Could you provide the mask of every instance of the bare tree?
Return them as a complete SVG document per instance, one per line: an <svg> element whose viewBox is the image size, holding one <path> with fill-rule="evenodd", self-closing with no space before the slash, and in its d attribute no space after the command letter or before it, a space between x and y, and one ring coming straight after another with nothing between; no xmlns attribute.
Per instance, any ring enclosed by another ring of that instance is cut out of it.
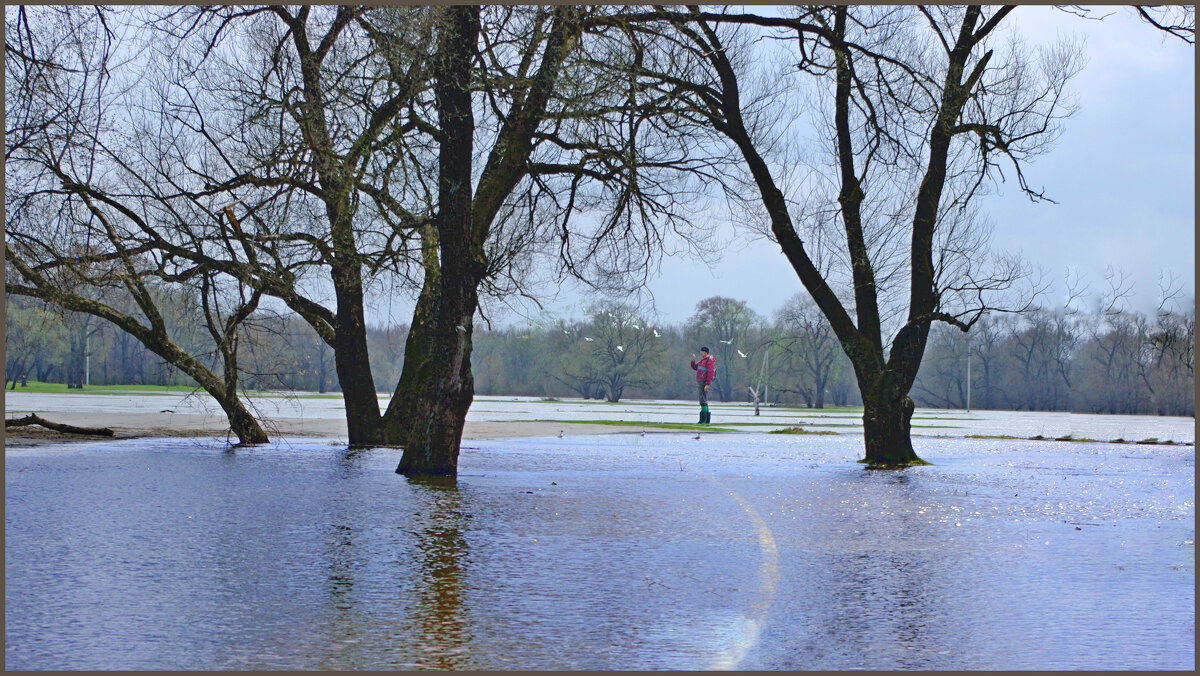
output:
<svg viewBox="0 0 1200 676"><path fill-rule="evenodd" d="M796 294L776 315L775 324L779 337L772 342L779 349L772 352L777 356L773 370L782 373L779 378L772 380L773 386L778 392L793 392L800 395L810 408L824 408L827 395L846 359L830 326L811 298L804 294Z"/></svg>
<svg viewBox="0 0 1200 676"><path fill-rule="evenodd" d="M5 384L12 382L12 389L16 388L18 382L25 384L31 376L40 380L38 373L39 365L44 369L48 361L61 360L66 351L65 328L64 322L58 314L36 302L22 299L16 296L9 296L6 300L5 327Z"/></svg>
<svg viewBox="0 0 1200 676"><path fill-rule="evenodd" d="M13 273L6 278L6 292L37 298L82 316L102 318L121 328L169 363L183 370L220 403L241 443L264 443L268 437L237 396L237 328L256 307L259 293L224 311L216 305L215 280L196 268L180 267L138 238L129 221L139 221L143 203L113 196L103 187L114 167L105 163L103 134L114 122L105 115L110 92L121 84L113 75L117 38L108 28L105 9L45 8L31 21L24 6L6 17L10 48L6 62L8 104L20 112L7 117L6 262ZM215 374L201 356L183 348L170 331L162 312L164 296L198 283L205 308L204 318L222 361L222 377ZM83 321L75 342L86 343L89 322ZM131 313L120 309L122 303L136 308Z"/></svg>
<svg viewBox="0 0 1200 676"><path fill-rule="evenodd" d="M1159 291L1159 301L1154 324L1148 337L1148 344L1145 348L1149 364L1148 385L1153 393L1155 410L1160 415L1194 415L1194 378L1195 322L1194 298L1183 301L1181 288L1173 275L1165 272L1160 276Z"/></svg>
<svg viewBox="0 0 1200 676"><path fill-rule="evenodd" d="M664 377L665 358L664 343L647 318L625 303L610 301L598 304L590 310L591 318L573 325L561 327L563 339L555 335L555 343L561 345L560 379L586 398L591 394L602 394L608 402L619 402L626 388L639 388L653 385Z"/></svg>
<svg viewBox="0 0 1200 676"><path fill-rule="evenodd" d="M1013 168L1021 188L1036 200L1044 196L1026 182L1021 162L1048 147L1060 119L1072 109L1065 102L1065 84L1079 68L1078 51L1068 45L1036 54L1016 44L999 44L994 34L1014 8L940 7L871 8L843 7L798 8L791 16L780 17L701 9L647 11L645 21L670 24L690 69L645 74L673 84L688 100L688 109L700 116L741 155L774 237L834 331L854 366L864 403L865 461L870 467L896 467L925 462L914 454L909 434L913 403L908 394L919 367L932 321L942 321L968 330L984 312L995 309L993 295L1010 287L1019 270L1002 260L990 267L961 249L945 260L935 258L936 247L969 212L971 202L1004 160ZM751 64L739 26L751 26L767 37L791 41L790 70L770 73L772 90L787 90L781 79L811 75L816 81L811 94L832 112L827 135L836 159L829 179L835 190L827 211L836 209L852 298L840 298L804 242L778 169L771 164L773 99L751 86ZM900 234L908 245L901 272L893 275L885 244L900 244ZM880 302L889 285L905 301L899 305ZM904 305L908 310L891 323L888 309Z"/></svg>
<svg viewBox="0 0 1200 676"><path fill-rule="evenodd" d="M672 232L686 240L679 176L703 175L705 164L691 162L692 143L680 131L692 122L640 91L625 65L639 58L620 28L607 20L621 8L525 7L378 8L261 6L132 11L104 19L126 30L120 52L130 55L129 86L104 109L121 122L93 132L89 153L98 153L120 179L119 190L92 177L73 177L72 191L123 217L129 249L161 262L174 274L204 275L278 301L303 318L332 349L352 445L402 445L406 451L397 471L408 474L454 474L464 418L472 398L471 335L481 295L518 295L539 247L551 246L562 271L610 288L637 282ZM399 380L387 409L381 413L367 347L365 300L372 288L377 294L420 289ZM572 218L591 211L597 219Z"/></svg>

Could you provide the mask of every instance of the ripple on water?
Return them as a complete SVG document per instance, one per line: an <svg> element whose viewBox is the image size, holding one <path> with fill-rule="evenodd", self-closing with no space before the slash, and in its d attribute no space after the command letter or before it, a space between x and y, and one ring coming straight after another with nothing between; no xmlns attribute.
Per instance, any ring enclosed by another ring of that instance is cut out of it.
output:
<svg viewBox="0 0 1200 676"><path fill-rule="evenodd" d="M936 464L898 472L865 471L857 464L862 438L654 434L474 442L463 452L457 486L411 482L393 474L399 450L349 451L323 442L295 441L236 451L206 440L142 440L6 453L6 667L16 669L210 668L343 669L653 668L698 669L711 667L837 669L1193 668L1194 664L1194 455L1191 447L1130 447L1107 444L917 439L918 453Z"/></svg>

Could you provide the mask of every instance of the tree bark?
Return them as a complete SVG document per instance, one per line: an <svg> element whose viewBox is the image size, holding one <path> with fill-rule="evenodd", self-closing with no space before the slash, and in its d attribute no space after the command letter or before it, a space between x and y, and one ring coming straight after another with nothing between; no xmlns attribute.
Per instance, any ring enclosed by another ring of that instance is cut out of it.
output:
<svg viewBox="0 0 1200 676"><path fill-rule="evenodd" d="M366 339L366 331L361 278L355 262L353 271L334 269L335 293L337 301L336 328L334 343L335 368L342 391L346 414L349 445L354 446L371 445L379 441L380 416L378 399L371 371Z"/></svg>
<svg viewBox="0 0 1200 676"><path fill-rule="evenodd" d="M877 386L871 389L863 388L864 413L863 417L866 455L862 461L871 469L893 469L916 465L930 464L917 456L912 446L910 434L912 416L914 408L913 400L905 394L896 395L891 387Z"/></svg>
<svg viewBox="0 0 1200 676"><path fill-rule="evenodd" d="M467 290L458 285L457 293L443 295L434 315L413 326L406 346L405 363L395 395L384 417L381 437L385 442L401 444L405 450L395 472L410 476L455 476L463 427L474 393L474 380L470 368L472 339L469 327L477 306L477 299L473 285Z"/></svg>
<svg viewBox="0 0 1200 676"><path fill-rule="evenodd" d="M429 242L425 242L426 276L406 348L405 361L397 391L386 412L379 436L401 443L405 450L395 472L409 476L455 476L463 426L475 391L471 370L472 324L478 305L478 284L485 269L482 250L484 238L477 236L473 215L472 168L474 121L471 96L471 65L479 30L479 7L457 6L446 9L435 65L435 92L441 133L439 159L439 210L434 221L438 258L435 262Z"/></svg>
<svg viewBox="0 0 1200 676"><path fill-rule="evenodd" d="M48 429L64 433L74 434L104 436L114 436L114 430L107 428L91 428L79 427L67 424L51 422L35 414L30 414L18 419L5 419L5 427L15 427L33 425L39 425Z"/></svg>

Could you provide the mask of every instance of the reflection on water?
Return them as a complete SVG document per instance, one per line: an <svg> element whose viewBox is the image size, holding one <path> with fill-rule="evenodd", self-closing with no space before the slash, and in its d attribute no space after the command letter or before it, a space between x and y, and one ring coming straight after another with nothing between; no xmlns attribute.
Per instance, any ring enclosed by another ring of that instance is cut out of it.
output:
<svg viewBox="0 0 1200 676"><path fill-rule="evenodd" d="M462 532L463 522L460 497L455 480L435 479L413 482L428 503L423 510L429 518L418 533L415 545L418 552L417 563L420 572L415 617L419 631L421 649L429 660L424 666L440 669L472 669L468 647L470 640L470 628L465 616L465 599L464 564L468 547Z"/></svg>
<svg viewBox="0 0 1200 676"><path fill-rule="evenodd" d="M420 669L703 669L737 654L742 669L1192 668L1194 664L1194 457L1192 448L926 439L917 451L938 464L900 472L867 472L855 463L862 440L750 436L704 438L662 434L477 442L463 454L459 481L419 482L396 476L397 449L354 450L311 441L237 450L197 440L149 440L6 452L6 667L12 669Z"/></svg>

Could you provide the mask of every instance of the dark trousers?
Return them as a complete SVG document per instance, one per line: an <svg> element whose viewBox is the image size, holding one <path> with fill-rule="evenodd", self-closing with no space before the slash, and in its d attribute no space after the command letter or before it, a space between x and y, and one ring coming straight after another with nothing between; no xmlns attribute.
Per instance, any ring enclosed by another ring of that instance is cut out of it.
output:
<svg viewBox="0 0 1200 676"><path fill-rule="evenodd" d="M706 392L705 388L706 384L702 382L698 382L698 393L699 401L700 405L707 405L708 403Z"/></svg>

